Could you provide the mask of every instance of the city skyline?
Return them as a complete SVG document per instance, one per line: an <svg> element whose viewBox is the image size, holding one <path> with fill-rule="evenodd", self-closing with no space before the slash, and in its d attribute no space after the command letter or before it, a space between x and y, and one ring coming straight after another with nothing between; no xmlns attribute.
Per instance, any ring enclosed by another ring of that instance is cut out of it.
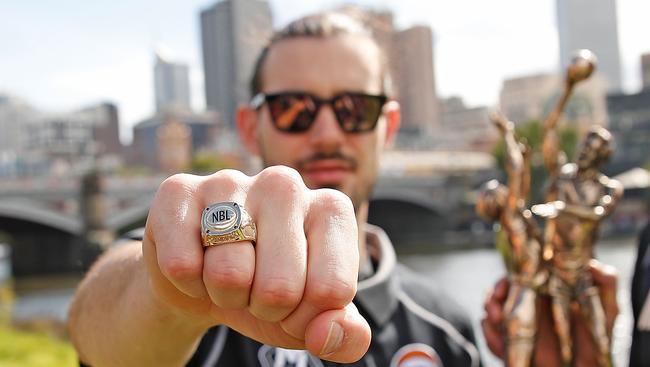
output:
<svg viewBox="0 0 650 367"><path fill-rule="evenodd" d="M201 109L205 106L199 31L199 13L216 1L192 0L181 3L142 1L132 2L118 1L105 6L68 0L60 2L58 7L46 6L35 7L17 2L0 4L0 12L8 18L0 26L0 46L11 56L0 59L0 91L18 96L40 109L59 111L76 109L102 101L114 102L119 106L123 140L130 137L131 127L154 111L152 50L156 44L163 43L174 51L174 59L189 65L194 108ZM486 4L477 0L464 0L451 3L440 1L426 2L385 0L381 1L351 1L356 4L371 5L376 9L394 11L397 29L426 24L433 29L434 41L436 88L440 97L461 96L468 105L496 105L503 79L539 72L557 72L559 53L555 14L555 1L551 0L521 4L513 0L500 0ZM618 0L619 37L622 62L623 90L630 93L640 89L640 54L650 51L650 40L642 38L650 31L650 24L644 24L643 15L650 13L650 4L636 0ZM347 2L274 0L270 2L276 28L291 19L315 11L332 8Z"/></svg>

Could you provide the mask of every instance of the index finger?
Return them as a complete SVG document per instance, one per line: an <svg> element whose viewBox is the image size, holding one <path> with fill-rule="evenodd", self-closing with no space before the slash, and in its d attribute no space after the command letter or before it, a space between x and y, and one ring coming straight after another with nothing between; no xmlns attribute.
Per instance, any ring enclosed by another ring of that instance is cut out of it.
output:
<svg viewBox="0 0 650 367"><path fill-rule="evenodd" d="M166 179L160 186L148 215L145 233L145 237L150 238L153 243L160 272L181 292L193 298L203 298L207 296L204 284L202 280L203 256L203 248L201 244L199 223L202 210L196 197L196 191L201 177L191 175L179 174Z"/></svg>

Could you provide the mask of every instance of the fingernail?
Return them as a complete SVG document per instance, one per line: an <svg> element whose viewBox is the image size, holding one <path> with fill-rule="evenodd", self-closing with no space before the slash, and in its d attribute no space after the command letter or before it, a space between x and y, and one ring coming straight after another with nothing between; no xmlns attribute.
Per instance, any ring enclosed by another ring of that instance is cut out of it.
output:
<svg viewBox="0 0 650 367"><path fill-rule="evenodd" d="M339 349L343 342L344 338L344 331L342 327L338 323L333 321L330 325L329 331L325 342L320 354L320 356L326 356L335 352Z"/></svg>

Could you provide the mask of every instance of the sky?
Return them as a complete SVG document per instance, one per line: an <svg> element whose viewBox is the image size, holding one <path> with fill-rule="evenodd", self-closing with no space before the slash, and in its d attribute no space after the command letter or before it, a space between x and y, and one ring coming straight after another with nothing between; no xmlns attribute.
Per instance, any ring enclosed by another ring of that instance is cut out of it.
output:
<svg viewBox="0 0 650 367"><path fill-rule="evenodd" d="M193 107L200 110L205 106L199 30L199 13L217 0L124 0L102 1L67 0L36 0L26 1L0 0L0 91L19 97L40 110L58 112L73 110L104 101L114 102L119 107L123 141L128 142L133 124L153 114L154 108L153 81L153 49L162 44L172 52L173 60L189 64ZM519 0L374 0L333 1L317 0L270 0L275 26L281 26L299 16L347 3L355 3L393 12L397 28L401 29L416 25L429 25L434 33L434 58L437 92L440 97L461 96L469 106L497 104L502 81L507 78L545 72L558 72L559 54L554 0L523 1ZM624 92L633 93L640 88L640 54L650 52L650 0L617 0L617 12Z"/></svg>

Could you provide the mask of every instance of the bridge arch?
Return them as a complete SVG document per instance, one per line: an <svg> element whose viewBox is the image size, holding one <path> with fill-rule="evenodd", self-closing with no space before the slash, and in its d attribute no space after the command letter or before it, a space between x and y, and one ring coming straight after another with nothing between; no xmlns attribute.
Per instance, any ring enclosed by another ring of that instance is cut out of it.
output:
<svg viewBox="0 0 650 367"><path fill-rule="evenodd" d="M396 192L374 196L370 203L368 222L379 226L385 230L398 250L407 250L412 249L421 250L430 248L438 243L447 226L447 222L443 210L432 203L426 196L415 193L404 193Z"/></svg>
<svg viewBox="0 0 650 367"><path fill-rule="evenodd" d="M106 225L107 229L114 231L116 234L120 235L137 228L144 227L152 201L149 197L134 204L130 207L121 211L115 215L107 218Z"/></svg>
<svg viewBox="0 0 650 367"><path fill-rule="evenodd" d="M0 231L2 240L7 242L11 248L11 259L13 275L18 277L42 274L66 273L83 270L88 257L84 249L84 243L80 234L82 226L75 221L40 210L31 205L18 205L14 203L2 202L0 206Z"/></svg>
<svg viewBox="0 0 650 367"><path fill-rule="evenodd" d="M77 236L81 235L82 231L82 224L80 220L62 215L53 211L42 208L38 203L28 200L20 201L8 201L0 202L0 218L11 218L31 223L37 224Z"/></svg>

